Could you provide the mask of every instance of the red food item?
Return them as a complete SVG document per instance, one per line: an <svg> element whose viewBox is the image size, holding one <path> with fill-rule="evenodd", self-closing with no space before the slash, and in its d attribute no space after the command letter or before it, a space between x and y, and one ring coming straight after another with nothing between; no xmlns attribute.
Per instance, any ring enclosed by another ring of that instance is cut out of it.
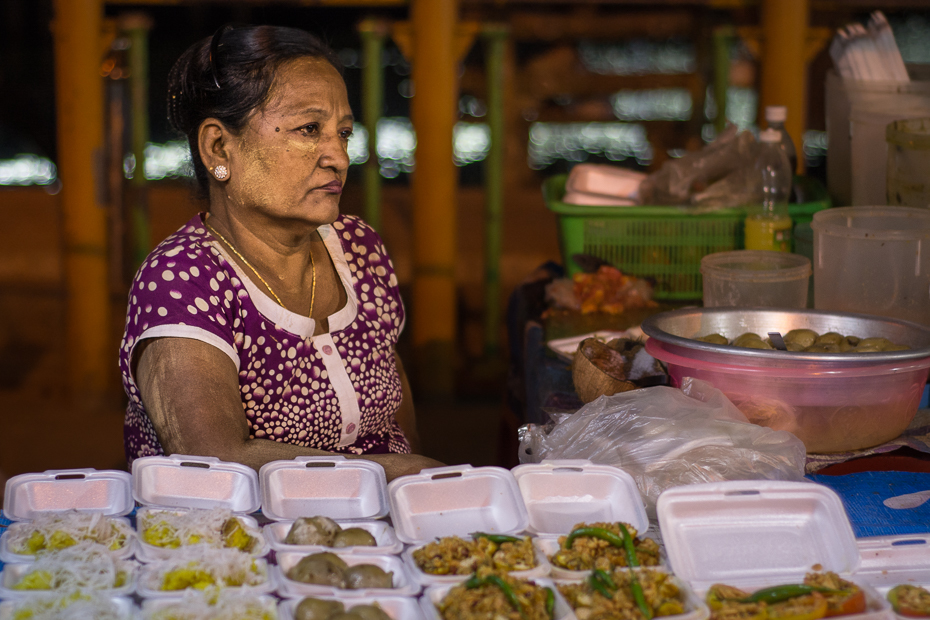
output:
<svg viewBox="0 0 930 620"><path fill-rule="evenodd" d="M656 303L652 301L652 287L646 281L624 274L613 266L603 265L594 273L580 273L574 275L574 295L579 300L582 314L598 312L618 314L629 308L656 307Z"/></svg>

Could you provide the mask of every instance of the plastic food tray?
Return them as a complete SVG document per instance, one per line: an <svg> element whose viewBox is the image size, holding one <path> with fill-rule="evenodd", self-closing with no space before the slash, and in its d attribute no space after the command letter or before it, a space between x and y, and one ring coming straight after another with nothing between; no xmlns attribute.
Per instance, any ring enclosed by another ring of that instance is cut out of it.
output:
<svg viewBox="0 0 930 620"><path fill-rule="evenodd" d="M687 583L686 583L672 574L672 582L677 585L683 596L685 609L685 613L676 615L667 616L663 616L661 620L706 620L710 615L710 611L702 599L697 596ZM581 582L581 579L553 579L556 585L576 584ZM668 570L660 567L648 567L649 570L670 574ZM644 568L635 568L636 571L644 570ZM591 573L587 572L585 576Z"/></svg>
<svg viewBox="0 0 930 620"><path fill-rule="evenodd" d="M159 574L171 565L171 561L159 561L143 565L140 571L136 590L138 595L147 599L177 599L183 597L185 590L174 590L168 591L156 589L149 586L150 582L156 579ZM235 588L257 594L268 594L275 590L272 571L264 559L255 559L254 562L257 569L265 574L265 582L252 586L239 586Z"/></svg>
<svg viewBox="0 0 930 620"><path fill-rule="evenodd" d="M857 540L862 561L861 566L855 576L875 588L884 598L895 585L913 585L930 589L930 535L915 534L864 538ZM895 613L896 617L903 620L908 618Z"/></svg>
<svg viewBox="0 0 930 620"><path fill-rule="evenodd" d="M135 620L136 616L136 607L131 599L123 597L111 597L111 600L119 614L119 617L124 620ZM12 600L0 601L0 620L13 620L15 611L25 604L37 600L37 596L32 598L21 600Z"/></svg>
<svg viewBox="0 0 930 620"><path fill-rule="evenodd" d="M0 574L0 599L17 600L34 597L38 594L54 594L54 591L18 590L13 588L23 577L33 569L34 563L11 563L5 564ZM128 573L126 584L118 588L114 588L98 591L102 594L112 597L128 597L132 595L136 588L139 570L138 564L129 560L124 567Z"/></svg>
<svg viewBox="0 0 930 620"><path fill-rule="evenodd" d="M427 620L443 620L437 608L437 606L455 585L435 585L426 589L420 600L420 605ZM555 595L554 620L575 620L575 616L568 604L558 591L553 582L548 579L539 578L528 580L539 586L553 588Z"/></svg>
<svg viewBox="0 0 930 620"><path fill-rule="evenodd" d="M368 530L376 538L377 546L338 548L339 553L357 553L369 555L388 555L400 553L403 547L389 523L376 520L389 514L386 477L383 468L375 463L363 460L350 460L340 456L330 457L299 457L293 460L271 462L261 468L259 475L264 516L276 522L265 526L266 536L275 552L297 552L308 554L331 549L322 546L285 544L284 540L294 521L300 517L327 516L345 528L358 527Z"/></svg>
<svg viewBox="0 0 930 620"><path fill-rule="evenodd" d="M282 552L276 554L277 566L273 567L280 595L288 597L323 596L357 599L363 597L393 597L416 596L420 591L420 586L409 574L403 562L396 556L379 556L345 553L335 553L350 566L361 564L373 564L385 571L393 573L394 588L373 588L354 590L345 590L323 585L301 583L290 579L286 576L288 571L307 555L302 553Z"/></svg>
<svg viewBox="0 0 930 620"><path fill-rule="evenodd" d="M417 566L412 553L424 545L408 546L403 552L402 557L410 572L418 582L424 586L455 584L466 581L472 575L433 575L425 572ZM537 566L532 569L520 571L511 571L509 574L517 578L526 579L549 576L551 566L544 552L534 545L534 549ZM470 539L473 537L465 537Z"/></svg>
<svg viewBox="0 0 930 620"><path fill-rule="evenodd" d="M141 535L141 516L149 512L164 510L177 513L192 509L228 509L242 521L259 540L259 546L249 554L257 558L266 555L270 548L255 519L247 516L261 508L257 473L249 467L236 463L223 462L213 457L174 455L137 458L132 465L132 491L134 499L143 506L137 518L137 526L139 538L139 559L145 563L172 557L178 550L154 546L143 541Z"/></svg>
<svg viewBox="0 0 930 620"><path fill-rule="evenodd" d="M356 605L369 604L377 604L393 620L424 620L423 613L416 599L396 596L372 597L317 596L316 598L343 602L347 610ZM287 599L279 603L279 620L294 620L294 614L303 597L299 598Z"/></svg>
<svg viewBox="0 0 930 620"><path fill-rule="evenodd" d="M42 473L31 473L15 476L6 481L3 509L4 516L15 522L0 537L0 561L12 563L30 562L35 559L33 555L18 554L9 549L10 532L22 527L28 527L28 522L39 516L72 510L87 513L97 513L124 524L127 532L127 544L113 553L114 557L124 559L131 557L135 550L135 537L128 519L123 517L131 512L134 506L131 490L131 476L124 471L86 469L49 470Z"/></svg>
<svg viewBox="0 0 930 620"><path fill-rule="evenodd" d="M808 571L832 571L863 588L867 600L867 612L846 616L846 620L889 620L894 616L887 601L862 579L852 575L860 567L860 552L841 501L835 492L825 486L804 482L750 481L730 481L671 488L660 495L657 506L660 528L671 568L676 576L686 582L702 599L712 584L722 583L751 591L775 585L801 582Z"/></svg>

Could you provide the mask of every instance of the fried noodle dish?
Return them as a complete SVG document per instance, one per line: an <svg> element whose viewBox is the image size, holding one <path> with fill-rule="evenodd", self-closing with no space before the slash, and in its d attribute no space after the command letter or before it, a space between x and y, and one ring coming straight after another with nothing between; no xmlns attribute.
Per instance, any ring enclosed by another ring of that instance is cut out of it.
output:
<svg viewBox="0 0 930 620"><path fill-rule="evenodd" d="M413 551L413 558L416 564L423 572L433 575L469 575L481 568L488 568L503 572L531 570L536 566L535 550L529 537L520 538L506 535L475 533L472 541L453 536L439 539Z"/></svg>
<svg viewBox="0 0 930 620"><path fill-rule="evenodd" d="M453 587L437 606L443 620L554 620L555 593L552 589L536 585L531 582L514 578L505 573L497 573L489 569L480 569L472 578L460 585Z"/></svg>
<svg viewBox="0 0 930 620"><path fill-rule="evenodd" d="M91 590L107 590L120 588L128 584L134 565L128 561L114 559L105 546L90 542L82 542L70 547L57 551L39 552L36 562L26 565L30 567L10 589L30 592L55 590L68 591L79 588Z"/></svg>
<svg viewBox="0 0 930 620"><path fill-rule="evenodd" d="M685 613L684 595L669 574L651 569L632 570L616 567L612 572L597 569L583 582L576 584L562 584L557 587L574 611L578 620L649 620L655 617L677 615Z"/></svg>
<svg viewBox="0 0 930 620"><path fill-rule="evenodd" d="M627 556L623 544L623 536L620 523L609 523L599 522L591 524L576 524L568 536L559 537L560 549L549 559L553 565L564 569L580 571L589 571L595 568L610 572L615 566L628 566ZM638 538L636 529L627 524L622 524L632 538L638 564L642 566L656 566L660 564L659 544L650 538Z"/></svg>
<svg viewBox="0 0 930 620"><path fill-rule="evenodd" d="M711 620L817 620L821 618L857 614L866 611L866 600L864 592L856 584L842 579L835 572L807 573L803 584L786 584L763 589L750 593L728 585L714 584L707 593L707 603L711 610Z"/></svg>

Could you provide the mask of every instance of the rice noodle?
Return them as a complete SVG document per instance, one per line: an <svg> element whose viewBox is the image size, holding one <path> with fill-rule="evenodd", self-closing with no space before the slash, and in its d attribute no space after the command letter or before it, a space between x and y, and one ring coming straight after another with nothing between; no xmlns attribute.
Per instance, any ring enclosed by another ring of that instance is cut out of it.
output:
<svg viewBox="0 0 930 620"><path fill-rule="evenodd" d="M164 605L154 606L143 611L143 620L276 620L278 616L274 600L251 593L231 589L219 591L219 595L205 595L188 591L182 600Z"/></svg>
<svg viewBox="0 0 930 620"><path fill-rule="evenodd" d="M266 567L263 563L259 563L250 556L233 549L214 549L201 544L179 549L172 558L149 565L143 573L141 586L151 590L162 591L179 589L169 586L169 581L176 580L184 581L186 577L192 577L203 573L213 583L207 584L222 587L257 586L266 583L268 579Z"/></svg>
<svg viewBox="0 0 930 620"><path fill-rule="evenodd" d="M14 553L22 555L33 555L42 550L68 547L83 541L97 542L112 551L123 549L130 541L131 531L125 521L104 516L99 513L84 513L72 510L40 515L30 522L13 523L8 529L8 548Z"/></svg>
<svg viewBox="0 0 930 620"><path fill-rule="evenodd" d="M92 542L82 542L70 547L56 551L44 551L37 553L37 560L12 588L35 592L36 588L17 588L32 575L37 577L41 573L46 573L49 577L49 590L71 590L81 588L91 590L100 590L115 589L128 582L134 565L127 561L115 560L105 546ZM116 583L121 572L123 584Z"/></svg>
<svg viewBox="0 0 930 620"><path fill-rule="evenodd" d="M113 599L100 593L83 591L78 590L65 595L31 597L23 601L13 603L11 616L12 620L26 619L31 620L86 620L90 618L97 620L126 620L127 615Z"/></svg>
<svg viewBox="0 0 930 620"><path fill-rule="evenodd" d="M230 510L221 508L207 509L193 509L185 511L175 511L145 508L139 511L137 516L139 533L143 542L159 547L175 548L195 544L205 544L219 548L225 546L223 531L224 525L235 516ZM241 519L236 519L247 534L258 539L262 535Z"/></svg>

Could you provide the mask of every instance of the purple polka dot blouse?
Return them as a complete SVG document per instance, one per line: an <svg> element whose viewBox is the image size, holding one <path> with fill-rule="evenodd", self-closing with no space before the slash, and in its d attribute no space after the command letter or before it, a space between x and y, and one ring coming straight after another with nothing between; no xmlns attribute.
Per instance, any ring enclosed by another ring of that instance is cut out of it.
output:
<svg viewBox="0 0 930 620"><path fill-rule="evenodd" d="M227 354L238 370L239 388L251 438L261 438L335 452L361 453L410 452L410 447L395 419L403 395L393 352L405 318L395 273L378 234L356 217L342 215L334 223L318 229L347 294L347 305L328 318L330 333L312 336L316 321L283 308L258 288L221 245L206 229L199 214L159 245L146 259L133 281L119 360L124 388L129 399L124 427L125 448L129 464L137 457L164 454L130 369L134 348L143 338L191 338L211 344Z"/></svg>

